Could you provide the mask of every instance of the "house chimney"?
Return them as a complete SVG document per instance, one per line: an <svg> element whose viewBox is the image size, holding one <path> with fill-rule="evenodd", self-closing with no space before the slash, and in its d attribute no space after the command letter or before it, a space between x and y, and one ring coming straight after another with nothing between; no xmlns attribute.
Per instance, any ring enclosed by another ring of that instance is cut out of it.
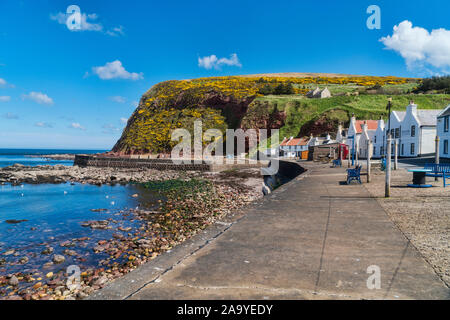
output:
<svg viewBox="0 0 450 320"><path fill-rule="evenodd" d="M367 132L368 130L367 120L366 122L365 120L362 126L362 130L363 132Z"/></svg>
<svg viewBox="0 0 450 320"><path fill-rule="evenodd" d="M414 101L411 100L409 106L407 108L407 112L412 114L416 116L417 116L417 106L414 102Z"/></svg>
<svg viewBox="0 0 450 320"><path fill-rule="evenodd" d="M378 121L378 127L382 130L384 130L385 124L384 125L384 121L381 115L380 118Z"/></svg>

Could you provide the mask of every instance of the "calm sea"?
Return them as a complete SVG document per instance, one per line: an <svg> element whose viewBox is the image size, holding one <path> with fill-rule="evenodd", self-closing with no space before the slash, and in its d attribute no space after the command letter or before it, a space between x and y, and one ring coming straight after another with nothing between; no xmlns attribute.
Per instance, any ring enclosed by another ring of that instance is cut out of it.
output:
<svg viewBox="0 0 450 320"><path fill-rule="evenodd" d="M101 153L107 150L76 150L54 149L0 149L0 167L10 166L17 163L22 164L27 166L48 165L54 165L58 164L72 166L74 161L68 160L57 160L47 159L39 157L29 157L32 156L46 155L59 154L88 154Z"/></svg>
<svg viewBox="0 0 450 320"><path fill-rule="evenodd" d="M134 214L127 214L127 209L139 207L154 208L158 206L159 195L135 184L110 186L110 185L97 186L77 183L67 183L63 184L41 184L35 185L25 184L16 186L8 184L0 184L0 276L18 272L38 274L43 278L47 272L65 271L68 265L78 265L82 270L91 267L98 267L101 260L109 257L106 253L95 254L92 249L98 241L111 239L113 233L122 233L126 236L129 232L134 233L143 223L134 219ZM20 163L26 165L53 164L61 164L72 165L72 161L50 161L40 158L27 158L28 155L79 153L91 153L104 152L104 150L34 150L0 149L0 167ZM108 220L112 229L100 230L93 230L88 227L83 227L82 223L89 220ZM63 242L84 237L89 239L69 248L76 252L76 256L71 256L64 253L65 247L61 246ZM44 264L51 261L53 254L63 254L67 260L63 263L44 270ZM45 247L54 247L54 253L50 255L40 254ZM9 292L0 286L0 298ZM129 231L121 232L119 227L132 229ZM18 262L25 257L29 260L25 263ZM32 284L21 283L20 287Z"/></svg>

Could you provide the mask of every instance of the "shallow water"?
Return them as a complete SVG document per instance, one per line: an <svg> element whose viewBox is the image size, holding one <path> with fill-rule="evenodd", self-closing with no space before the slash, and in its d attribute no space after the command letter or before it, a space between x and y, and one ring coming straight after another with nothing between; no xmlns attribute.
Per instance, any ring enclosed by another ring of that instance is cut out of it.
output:
<svg viewBox="0 0 450 320"><path fill-rule="evenodd" d="M105 258L105 254L95 254L92 250L99 240L107 240L112 238L113 233L128 234L117 230L118 227L132 227L131 233L141 226L141 222L123 210L139 207L155 207L159 198L157 194L151 192L137 185L118 186L96 186L84 184L73 184L68 183L62 184L20 185L22 186L0 185L0 259L4 259L0 266L0 276L16 272L31 272L42 271L43 265L51 260L54 254L63 254L66 259L65 263L51 267L44 272L62 270L71 264L79 265L83 267L96 267L101 259ZM103 230L80 226L84 222L90 220L109 220L112 228ZM74 247L67 248L60 245L65 241L87 237L90 240L78 241ZM54 248L53 254L44 255L40 252L48 246ZM66 249L75 250L77 256L70 256L62 253ZM19 260L24 257L29 257L29 262L20 265ZM7 223L6 220L28 220L18 223ZM94 212L90 209L108 209L101 212ZM14 254L4 255L12 249L16 250ZM138 193L138 197L132 196Z"/></svg>

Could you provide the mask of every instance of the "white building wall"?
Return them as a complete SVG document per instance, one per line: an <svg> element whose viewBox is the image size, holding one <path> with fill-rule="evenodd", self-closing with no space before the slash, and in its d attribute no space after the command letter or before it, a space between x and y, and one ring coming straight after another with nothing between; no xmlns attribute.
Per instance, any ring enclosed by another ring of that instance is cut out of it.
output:
<svg viewBox="0 0 450 320"><path fill-rule="evenodd" d="M444 128L445 125L444 120L445 122L445 117L439 117L437 120L437 135L438 135L440 139L439 150L439 154L440 158L445 158L450 159L450 128L446 132ZM447 140L448 148L447 153L444 153L445 140L446 142Z"/></svg>
<svg viewBox="0 0 450 320"><path fill-rule="evenodd" d="M435 144L436 132L436 128L430 127L422 127L420 131L421 131L421 146L420 155L436 153L435 152Z"/></svg>

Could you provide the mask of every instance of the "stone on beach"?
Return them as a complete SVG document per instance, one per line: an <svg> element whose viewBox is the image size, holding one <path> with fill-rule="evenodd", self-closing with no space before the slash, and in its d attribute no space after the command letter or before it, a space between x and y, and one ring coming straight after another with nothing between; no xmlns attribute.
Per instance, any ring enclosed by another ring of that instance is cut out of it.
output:
<svg viewBox="0 0 450 320"><path fill-rule="evenodd" d="M17 277L13 275L9 280L9 282L8 280L9 285L13 286L17 286L19 283L19 281Z"/></svg>

